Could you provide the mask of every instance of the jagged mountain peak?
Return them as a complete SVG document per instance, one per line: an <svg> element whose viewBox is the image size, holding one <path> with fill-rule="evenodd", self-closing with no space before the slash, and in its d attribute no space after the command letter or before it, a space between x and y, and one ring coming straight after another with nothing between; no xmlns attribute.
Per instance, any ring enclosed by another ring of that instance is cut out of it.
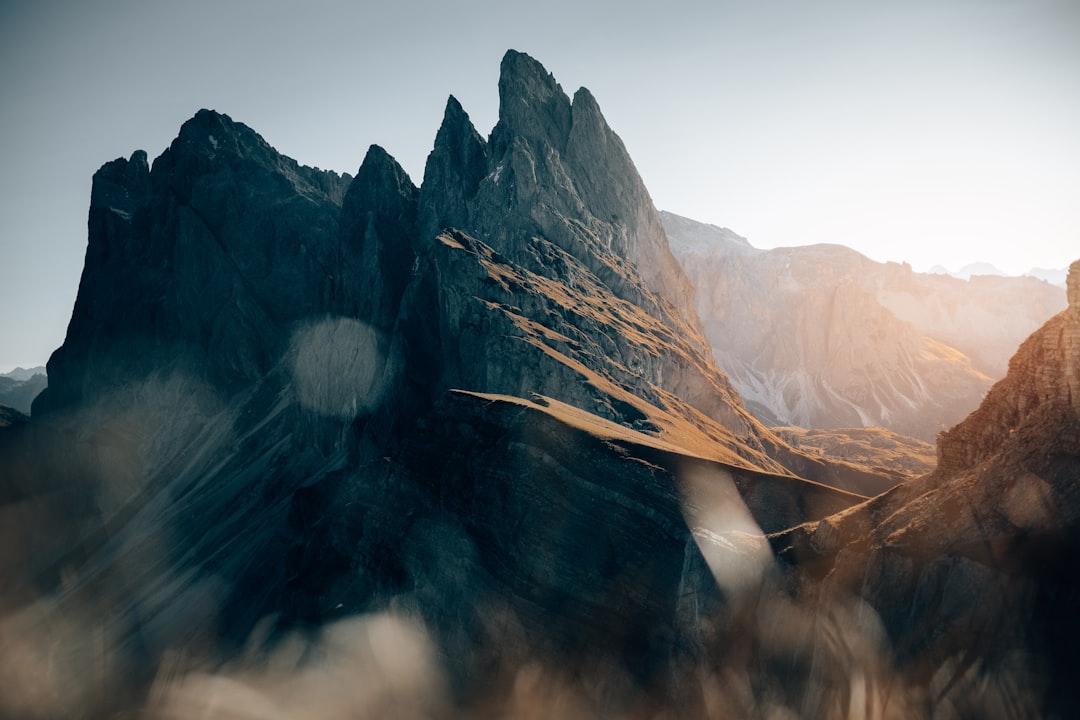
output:
<svg viewBox="0 0 1080 720"><path fill-rule="evenodd" d="M245 124L234 120L228 115L214 110L202 109L181 126L178 136L154 163L155 181L166 183L184 198L199 178L215 174L240 177L278 175L302 196L314 201L326 196L340 204L351 177L303 165L276 150L257 132Z"/></svg>
<svg viewBox="0 0 1080 720"><path fill-rule="evenodd" d="M228 115L214 110L203 108L196 112L194 116L182 124L174 145L178 144L198 147L209 153L232 153L245 154L255 150L271 155L278 154L256 131L241 122L235 121Z"/></svg>
<svg viewBox="0 0 1080 720"><path fill-rule="evenodd" d="M433 151L448 144L460 143L461 138L475 139L481 147L487 143L477 131L469 115L454 95L449 95L445 106L442 121L436 136Z"/></svg>
<svg viewBox="0 0 1080 720"><path fill-rule="evenodd" d="M47 367L55 377L39 402L41 410L87 401L111 384L149 375L163 364L188 367L220 387L241 388L275 364L286 341L281 329L316 308L324 308L335 291L333 275L326 270L339 262L337 240L340 209L350 176L303 166L275 150L257 132L221 113L202 109L182 125L177 137L149 168L144 152L107 163L93 178L86 263L65 344L54 353Z"/></svg>
<svg viewBox="0 0 1080 720"><path fill-rule="evenodd" d="M541 63L528 55L514 50L508 50L501 62L499 84L499 120L493 133L493 140L519 135L530 140L542 140L562 149L570 129L571 117L571 102L560 85Z"/></svg>
<svg viewBox="0 0 1080 720"><path fill-rule="evenodd" d="M488 172L488 159L486 143L457 99L452 94L447 101L442 122L425 166L420 207L420 222L425 237L432 237L446 227L469 227L469 204L476 194L480 182Z"/></svg>
<svg viewBox="0 0 1080 720"><path fill-rule="evenodd" d="M418 198L420 192L397 161L379 145L371 145L342 203L339 228L342 249L339 257L340 267L334 269L336 295L339 300L333 309L370 324L383 333L392 327L413 261ZM365 282L357 283L356 278L364 278Z"/></svg>
<svg viewBox="0 0 1080 720"><path fill-rule="evenodd" d="M428 242L439 231L451 226L469 233L518 262L530 263L533 238L544 237L578 258L619 296L653 309L666 302L689 334L700 335L699 323L690 310L692 288L670 252L658 214L623 143L609 127L591 93L579 89L573 104L551 74L536 60L512 50L504 58L499 82L501 115L486 144L454 101L450 102L426 170L420 205L421 228Z"/></svg>
<svg viewBox="0 0 1080 720"><path fill-rule="evenodd" d="M150 169L145 151L137 150L127 159L119 158L103 165L94 175L91 194L91 208L103 208L126 220L130 220L140 200L149 191L150 181Z"/></svg>
<svg viewBox="0 0 1080 720"><path fill-rule="evenodd" d="M382 181L404 188L411 193L419 192L408 175L394 157L382 147L376 144L371 144L368 149L353 182L346 193L347 198L356 188L378 183ZM363 177L363 182L357 183Z"/></svg>

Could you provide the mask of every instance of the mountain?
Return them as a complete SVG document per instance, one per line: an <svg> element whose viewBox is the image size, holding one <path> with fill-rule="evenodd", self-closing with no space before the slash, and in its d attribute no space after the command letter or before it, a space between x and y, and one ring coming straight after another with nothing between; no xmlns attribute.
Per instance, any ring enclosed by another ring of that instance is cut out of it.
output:
<svg viewBox="0 0 1080 720"><path fill-rule="evenodd" d="M1000 276L1005 275L997 267L990 263L984 262L974 262L964 266L952 275L961 279L968 280L977 275L987 275Z"/></svg>
<svg viewBox="0 0 1080 720"><path fill-rule="evenodd" d="M1065 287L1068 270L1067 268L1043 268L1033 267L1025 274L1058 286Z"/></svg>
<svg viewBox="0 0 1080 720"><path fill-rule="evenodd" d="M809 576L827 578L814 591L818 598L856 596L873 607L893 643L896 665L911 684L930 681L939 703L946 699L980 716L989 711L1007 717L1066 717L1075 709L1080 629L1075 610L1080 594L1080 497L1075 490L1080 471L1080 263L1076 261L1068 274L1068 308L1052 318L1019 346L1004 379L995 384L977 410L939 439L937 470L836 516L795 528L772 538L781 555Z"/></svg>
<svg viewBox="0 0 1080 720"><path fill-rule="evenodd" d="M0 378L9 378L16 381L23 382L30 379L36 375L44 375L47 369L43 366L34 366L36 367L26 368L18 367L7 373L0 374Z"/></svg>
<svg viewBox="0 0 1080 720"><path fill-rule="evenodd" d="M17 410L23 414L28 414L34 399L48 384L44 366L30 369L17 368L11 372L0 376L0 405L4 405Z"/></svg>
<svg viewBox="0 0 1080 720"><path fill-rule="evenodd" d="M964 280L970 280L973 276L980 275L1004 276L1004 273L991 263L983 262L974 262L966 265L954 272L949 270L940 264L935 265L927 272L930 274L938 274L949 275L956 278Z"/></svg>
<svg viewBox="0 0 1080 720"><path fill-rule="evenodd" d="M707 349L688 279L670 252L661 221L621 141L584 88L570 98L537 61L510 50L501 64L499 121L488 138L481 137L458 102L450 97L419 189L385 150L372 145L354 178L306 167L280 154L251 129L216 111L199 111L151 166L144 151L105 164L93 178L85 265L67 337L48 363L49 386L34 402L31 422L3 440L5 531L25 541L6 544L0 645L23 650L24 662L3 664L0 716L106 715L136 706L164 716L200 716L260 706L271 715L310 695L325 701L333 692L294 687L315 673L352 703L327 715L510 713L522 694L605 716L646 714L659 703L700 708L702 690L689 668L703 661L702 624L745 580L724 563L758 562L768 550L763 535L834 514L896 484L901 477L795 449L751 416Z"/></svg>
<svg viewBox="0 0 1080 720"><path fill-rule="evenodd" d="M876 263L845 247L830 244L760 251L731 231L662 212L662 218L673 248L698 291L694 301L715 357L752 410L767 423L825 429L876 425L928 441L974 409L1019 342L1065 304L1064 292L1034 278L974 277L968 282L940 275L914 273L907 265Z"/></svg>

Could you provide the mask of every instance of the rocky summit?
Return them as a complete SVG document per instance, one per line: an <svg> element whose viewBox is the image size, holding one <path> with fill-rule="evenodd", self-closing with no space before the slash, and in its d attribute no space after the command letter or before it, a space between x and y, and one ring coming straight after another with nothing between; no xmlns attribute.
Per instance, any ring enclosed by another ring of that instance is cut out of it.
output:
<svg viewBox="0 0 1080 720"><path fill-rule="evenodd" d="M804 433L771 431L755 418L711 356L688 278L671 253L661 220L623 145L586 89L569 96L536 60L511 50L501 62L499 122L485 139L451 97L418 188L385 149L372 145L355 177L305 167L280 154L251 129L216 111L199 111L151 166L143 151L108 163L93 177L85 268L67 337L48 363L49 387L35 400L31 419L0 431L4 533L0 618L0 716L9 717L733 717L848 716L864 705L879 716L928 717L940 699L979 702L977 678L992 656L968 655L914 627L966 628L998 607L940 603L887 543L848 535L885 506L917 519L927 493L984 484L991 496L998 468L1023 467L1053 490L1074 468L1071 392L1071 309L1055 342L1035 334L1016 371L1042 378L1003 392L1000 410L974 415L942 441L936 473L897 487L912 465L887 459L902 446L883 432L857 437L852 462L830 460ZM962 531L969 515L935 525L925 563L988 563ZM1037 484L1018 492L1016 526L1040 521ZM1056 649L1004 635L1001 646L1050 662ZM1046 574L1017 585L1019 598L1033 598ZM1054 674L1031 702L1061 697ZM900 617L898 606L915 592L918 615ZM864 585L848 584L861 568L877 568ZM913 666L938 683L928 696ZM908 632L923 643L890 651Z"/></svg>

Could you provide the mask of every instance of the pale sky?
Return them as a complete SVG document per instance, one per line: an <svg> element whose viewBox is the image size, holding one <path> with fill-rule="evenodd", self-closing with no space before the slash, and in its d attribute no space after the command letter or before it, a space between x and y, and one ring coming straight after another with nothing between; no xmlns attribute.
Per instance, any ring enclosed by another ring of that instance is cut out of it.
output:
<svg viewBox="0 0 1080 720"><path fill-rule="evenodd" d="M844 243L877 260L903 260L920 269L987 261L1012 274L1038 267L1063 267L1080 256L1080 9L1078 0L722 1L617 2L484 0L383 2L236 0L0 0L0 372L45 361L63 339L82 268L91 177L100 164L142 148L156 158L198 108L211 107L251 126L278 150L308 165L355 173L369 144L383 145L419 184L447 96L454 93L484 135L496 122L498 62L509 47L540 59L570 94L583 84L593 92L613 129L622 137L659 208L733 229L759 247L828 242Z"/></svg>

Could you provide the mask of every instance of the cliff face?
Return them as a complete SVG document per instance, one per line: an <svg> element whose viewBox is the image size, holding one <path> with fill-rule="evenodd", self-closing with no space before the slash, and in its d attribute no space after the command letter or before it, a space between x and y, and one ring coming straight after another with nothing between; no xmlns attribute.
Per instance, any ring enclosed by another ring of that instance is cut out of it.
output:
<svg viewBox="0 0 1080 720"><path fill-rule="evenodd" d="M426 235L449 226L467 232L517 263L528 266L533 254L529 246L532 236L542 236L580 260L615 293L674 323L680 333L697 326L690 301L693 289L672 256L656 210L622 142L608 126L590 92L583 88L571 100L541 65L525 54L509 51L501 65L499 120L488 143L482 141L456 102L452 99L425 172L423 207Z"/></svg>
<svg viewBox="0 0 1080 720"><path fill-rule="evenodd" d="M943 276L918 274L901 265L876 263L844 247L827 245L760 251L732 232L665 213L663 218L677 256L691 274L698 291L694 300L716 359L753 411L770 424L825 428L879 426L929 441L974 410L1019 343L1065 303L1060 289L1030 278L975 278L969 282Z"/></svg>
<svg viewBox="0 0 1080 720"><path fill-rule="evenodd" d="M1029 447L1043 449L1036 439L1053 436L1058 429L1068 426L1080 409L1080 278L1080 265L1073 263L1067 281L1069 307L1054 317L1022 344L1009 363L1009 371L1004 380L993 387L983 404L967 419L941 436L938 449L939 462L947 473L959 473L970 471L1002 452L1019 456Z"/></svg>
<svg viewBox="0 0 1080 720"><path fill-rule="evenodd" d="M182 126L179 136L155 162L152 174L143 151L107 164L95 175L89 215L87 254L79 292L65 343L49 360L50 388L36 405L42 412L90 401L114 385L155 372L180 369L206 377L219 389L242 387L267 372L283 352L290 327L300 319L332 308L341 293L332 274L342 263L337 223L348 178L306 167L280 155L249 128L212 111L202 111Z"/></svg>

